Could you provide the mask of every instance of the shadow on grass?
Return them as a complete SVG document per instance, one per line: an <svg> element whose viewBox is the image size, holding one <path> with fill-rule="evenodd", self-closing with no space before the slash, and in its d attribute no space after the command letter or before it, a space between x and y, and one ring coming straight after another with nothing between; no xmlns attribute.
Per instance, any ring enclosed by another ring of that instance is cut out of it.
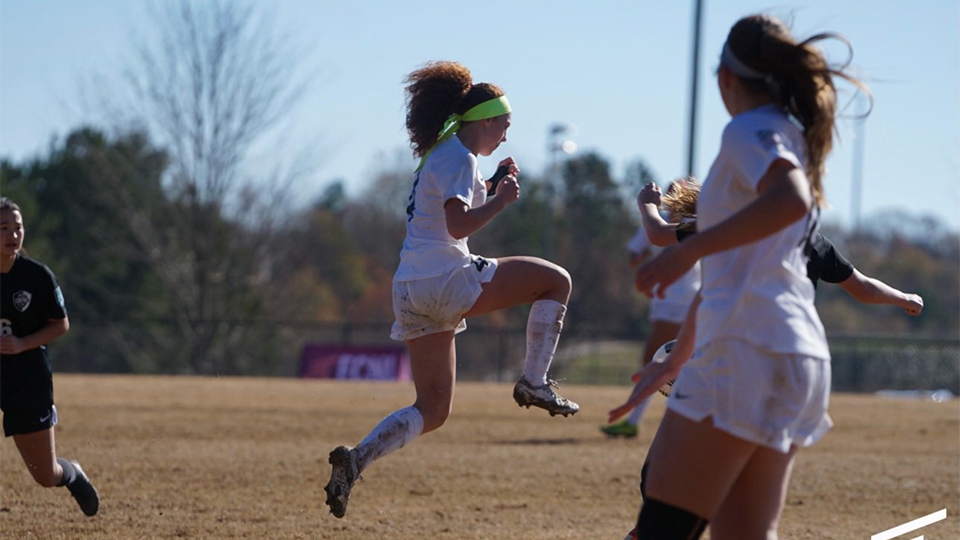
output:
<svg viewBox="0 0 960 540"><path fill-rule="evenodd" d="M507 445L524 446L529 445L533 446L540 445L562 445L579 444L586 441L585 439L569 438L557 438L555 439L535 439L509 440L491 441L490 444Z"/></svg>

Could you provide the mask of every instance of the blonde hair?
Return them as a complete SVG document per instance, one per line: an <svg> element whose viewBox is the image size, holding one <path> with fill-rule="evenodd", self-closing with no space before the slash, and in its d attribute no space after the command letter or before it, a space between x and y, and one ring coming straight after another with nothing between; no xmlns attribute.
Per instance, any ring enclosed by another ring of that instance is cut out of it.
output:
<svg viewBox="0 0 960 540"><path fill-rule="evenodd" d="M793 38L788 27L776 18L764 13L741 18L730 30L726 43L732 53L749 68L764 75L762 79L740 78L750 91L767 93L802 126L806 145L806 174L810 182L813 194L819 206L826 204L823 183L826 159L832 149L836 114L837 96L832 76L838 76L852 83L869 97L869 92L861 82L844 71L849 63L836 68L830 66L819 49L813 44L824 39L837 39L853 49L842 35L830 32L817 34L799 43Z"/></svg>
<svg viewBox="0 0 960 540"><path fill-rule="evenodd" d="M661 201L663 207L673 214L678 215L684 218L696 218L696 207L701 187L698 181L692 176L676 179L662 196Z"/></svg>

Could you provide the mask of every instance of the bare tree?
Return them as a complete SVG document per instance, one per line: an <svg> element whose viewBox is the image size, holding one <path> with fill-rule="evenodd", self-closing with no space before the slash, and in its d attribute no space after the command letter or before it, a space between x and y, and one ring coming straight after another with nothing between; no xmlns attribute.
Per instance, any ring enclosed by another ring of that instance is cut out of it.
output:
<svg viewBox="0 0 960 540"><path fill-rule="evenodd" d="M123 73L132 97L130 105L137 126L146 130L167 151L171 164L164 184L172 203L170 215L148 221L131 211L130 226L154 262L171 295L171 311L184 341L182 350L193 371L203 373L237 372L248 368L252 347L265 341L251 322L268 302L257 288L269 264L269 239L285 205L285 195L295 174L305 172L303 167L284 170L282 163L255 163L257 174L248 173L251 153L280 131L309 80L300 73L297 48L254 5L225 0L196 1L182 0L153 6L153 33L137 39L134 59Z"/></svg>

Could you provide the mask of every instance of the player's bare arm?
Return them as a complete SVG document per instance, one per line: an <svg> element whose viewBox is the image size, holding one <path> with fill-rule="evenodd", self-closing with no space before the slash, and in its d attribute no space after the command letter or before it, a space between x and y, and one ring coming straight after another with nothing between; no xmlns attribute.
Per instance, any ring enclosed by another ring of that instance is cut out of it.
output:
<svg viewBox="0 0 960 540"><path fill-rule="evenodd" d="M686 317L677 337L676 343L664 362L652 362L631 377L635 386L628 400L622 405L608 412L608 422L612 422L631 411L636 405L649 397L659 388L673 380L677 377L682 367L690 358L694 352L696 319L696 312L701 300L699 292L688 309Z"/></svg>
<svg viewBox="0 0 960 540"><path fill-rule="evenodd" d="M637 202L644 230L650 242L654 245L663 247L678 243L676 232L677 224L670 223L663 219L659 211L661 203L661 190L656 184L647 183L638 195Z"/></svg>
<svg viewBox="0 0 960 540"><path fill-rule="evenodd" d="M853 274L847 279L840 283L840 286L858 301L867 304L883 304L894 305L902 308L909 314L915 316L920 314L923 308L923 299L919 295L902 292L875 278L869 277L854 269Z"/></svg>
<svg viewBox="0 0 960 540"><path fill-rule="evenodd" d="M456 239L466 238L486 226L491 220L505 208L518 200L520 192L518 183L514 175L508 175L499 184L496 195L485 203L475 208L471 208L465 203L458 199L449 199L444 206L447 228L450 235Z"/></svg>

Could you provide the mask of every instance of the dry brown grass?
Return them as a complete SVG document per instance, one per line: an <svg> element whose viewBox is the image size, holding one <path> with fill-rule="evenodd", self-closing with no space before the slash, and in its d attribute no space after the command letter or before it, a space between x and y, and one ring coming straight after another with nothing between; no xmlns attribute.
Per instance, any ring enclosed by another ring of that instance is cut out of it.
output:
<svg viewBox="0 0 960 540"><path fill-rule="evenodd" d="M368 539L372 538L491 539L621 539L634 521L638 506L637 475L663 409L663 400L655 396L637 440L607 440L596 431L608 409L626 396L627 388L566 386L563 392L581 403L583 412L566 419L515 407L507 385L460 384L449 424L371 466L357 487L345 519L334 519L323 504L322 488L328 478L327 452L337 444L356 444L385 414L412 401L412 385L291 380L57 375L55 381L61 424L57 432L60 454L80 461L102 492L101 514L85 519L64 490L34 486L9 438L1 446L0 537L12 539ZM838 394L830 409L837 426L822 442L800 453L780 531L782 539L868 539L872 534L946 507L949 519L919 532L933 539L960 538L958 475L960 468L960 412L957 401L941 404Z"/></svg>

